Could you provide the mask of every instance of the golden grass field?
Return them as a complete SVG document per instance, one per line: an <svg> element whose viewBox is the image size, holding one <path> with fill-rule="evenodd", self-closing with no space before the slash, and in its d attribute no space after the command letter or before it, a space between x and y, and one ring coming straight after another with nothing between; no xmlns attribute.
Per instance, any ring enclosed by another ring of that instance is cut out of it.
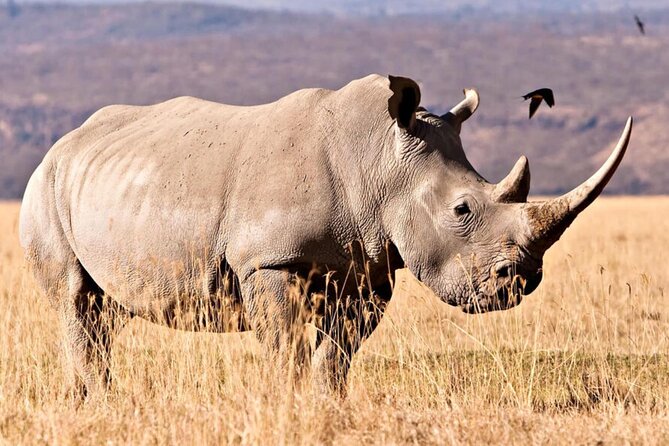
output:
<svg viewBox="0 0 669 446"><path fill-rule="evenodd" d="M17 234L19 203L0 203L0 440L9 444L334 444L374 443L379 444L546 444L668 444L669 436L669 197L601 198L580 217L546 256L544 283L515 310L472 317L441 303L405 271L400 275L395 295L383 322L356 357L351 370L348 399L341 401L325 399L307 389L294 393L276 381L252 333L218 335L177 332L135 319L122 334L114 348L112 370L114 384L105 402L76 405L69 397L59 358L59 331L54 312L48 307L23 262Z"/></svg>

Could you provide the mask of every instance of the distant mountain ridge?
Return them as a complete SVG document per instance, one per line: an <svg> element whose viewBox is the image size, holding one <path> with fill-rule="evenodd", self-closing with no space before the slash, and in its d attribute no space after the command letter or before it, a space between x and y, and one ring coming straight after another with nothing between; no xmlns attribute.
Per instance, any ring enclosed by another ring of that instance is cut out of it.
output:
<svg viewBox="0 0 669 446"><path fill-rule="evenodd" d="M198 3L235 6L247 9L301 12L302 13L325 13L370 16L420 15L483 12L507 14L546 13L584 13L626 11L640 11L667 8L665 0L637 0L633 2L626 0L540 0L529 2L522 0L357 0L329 0L325 1L299 0L198 0ZM145 0L40 0L39 3L106 5L110 4L141 3ZM16 3L37 3L31 0L21 0Z"/></svg>
<svg viewBox="0 0 669 446"><path fill-rule="evenodd" d="M458 15L365 17L315 14L267 10L258 11L209 4L133 3L118 5L19 5L18 15L0 10L0 198L20 198L28 177L53 142L78 125L97 108L112 103L148 104L185 94L233 104L256 104L270 101L304 87L338 88L352 79L371 73L408 75L418 80L423 91L423 105L436 112L443 112L462 98L462 87L477 87L482 97L480 110L463 128L464 145L471 162L490 181L500 180L522 152L530 157L533 193L558 193L574 186L594 171L617 138L629 113L637 119L629 153L607 191L614 193L669 193L669 89L669 8L646 15L648 36L640 36L629 12L531 14L495 16L487 12L462 12ZM531 121L527 119L527 104L519 96L543 85L554 89L557 103L553 109L541 108Z"/></svg>

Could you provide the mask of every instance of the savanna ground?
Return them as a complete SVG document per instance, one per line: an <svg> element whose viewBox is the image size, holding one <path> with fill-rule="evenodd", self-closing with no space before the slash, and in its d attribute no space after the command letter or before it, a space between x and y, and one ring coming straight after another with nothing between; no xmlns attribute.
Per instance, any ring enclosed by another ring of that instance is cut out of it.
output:
<svg viewBox="0 0 669 446"><path fill-rule="evenodd" d="M180 444L261 443L268 444L439 443L566 444L669 443L669 263L669 197L600 199L579 218L546 257L544 283L515 310L473 317L441 303L407 273L401 274L388 312L379 328L355 358L351 372L348 400L328 401L307 389L294 393L281 384L264 358L253 334L208 335L173 331L140 321L132 321L114 348L112 371L115 383L105 402L76 406L69 398L60 362L58 322L25 267L17 240L18 203L0 203L0 439L11 444L117 444Z"/></svg>

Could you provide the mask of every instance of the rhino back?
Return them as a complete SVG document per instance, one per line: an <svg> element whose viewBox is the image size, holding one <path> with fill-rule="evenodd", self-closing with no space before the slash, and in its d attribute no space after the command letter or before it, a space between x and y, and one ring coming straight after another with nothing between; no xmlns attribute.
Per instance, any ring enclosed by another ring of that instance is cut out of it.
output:
<svg viewBox="0 0 669 446"><path fill-rule="evenodd" d="M56 144L44 160L44 164L56 166L52 170L56 207L65 236L80 262L96 283L107 292L133 296L147 292L160 295L196 292L207 287L208 276L215 273L223 257L240 269L252 269L254 265L279 264L299 261L309 240L323 239L332 207L327 204L333 200L327 179L326 161L312 128L315 104L331 92L309 89L272 104L253 107L233 107L191 98L179 98L149 107L113 106L104 108Z"/></svg>
<svg viewBox="0 0 669 446"><path fill-rule="evenodd" d="M339 91L315 89L299 91L270 104L250 107L236 107L185 97L150 106L109 106L96 113L79 128L62 138L48 153L26 192L26 223L21 230L39 238L36 221L49 219L60 226L60 233L91 278L107 293L126 298L125 304L136 312L167 296L208 290L221 265L230 266L242 280L259 267L282 267L317 262L336 268L346 264L346 243L362 236L356 218L374 221L358 210L372 202L360 192L359 156L376 157L369 153L373 122L380 126L387 102L387 80L376 75L353 82ZM41 207L51 209L48 213L31 212ZM352 183L355 193L347 192L345 183ZM368 231L375 236L379 230Z"/></svg>

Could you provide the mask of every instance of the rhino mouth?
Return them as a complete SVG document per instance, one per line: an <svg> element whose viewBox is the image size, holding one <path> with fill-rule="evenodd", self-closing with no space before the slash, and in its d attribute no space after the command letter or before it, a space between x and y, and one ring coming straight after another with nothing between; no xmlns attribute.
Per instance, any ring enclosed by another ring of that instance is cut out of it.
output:
<svg viewBox="0 0 669 446"><path fill-rule="evenodd" d="M507 310L516 306L520 303L525 295L530 293L533 289L528 289L526 282L520 276L516 276L508 283L498 288L492 294L486 294L482 292L473 293L468 302L463 305L462 309L465 313L474 314Z"/></svg>

